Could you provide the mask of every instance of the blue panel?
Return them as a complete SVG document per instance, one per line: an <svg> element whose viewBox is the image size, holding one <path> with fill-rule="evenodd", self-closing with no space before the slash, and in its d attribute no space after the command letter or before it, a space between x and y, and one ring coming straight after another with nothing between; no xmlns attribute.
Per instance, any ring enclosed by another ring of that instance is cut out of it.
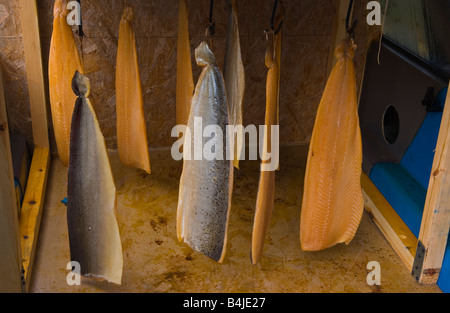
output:
<svg viewBox="0 0 450 313"><path fill-rule="evenodd" d="M408 149L401 162L401 164L415 179L423 188L428 189L429 181L433 163L435 150L440 129L442 117L442 113L429 112L426 117L418 133ZM443 88L436 98L437 104L442 107L444 107L448 88Z"/></svg>
<svg viewBox="0 0 450 313"><path fill-rule="evenodd" d="M426 189L421 186L401 165L388 163L381 163L376 165L375 165L370 174L370 178L386 199L414 234L417 238L419 235L424 206L426 198Z"/></svg>
<svg viewBox="0 0 450 313"><path fill-rule="evenodd" d="M442 291L446 293L450 293L450 237L448 242L443 264L438 282L438 285Z"/></svg>
<svg viewBox="0 0 450 313"><path fill-rule="evenodd" d="M426 194L429 183L437 140L439 134L442 117L442 113L429 112L426 117L422 126L417 135L405 154L400 164L381 163L374 166L370 174L371 179L380 191L416 237L419 237L424 205L426 200ZM444 293L450 293L450 237L438 283L438 285ZM439 105L444 107L447 94L449 88L444 88L438 95L436 99Z"/></svg>
<svg viewBox="0 0 450 313"><path fill-rule="evenodd" d="M401 165L405 168L424 189L428 189L434 156L442 118L442 113L432 113L428 113L420 130L401 161Z"/></svg>

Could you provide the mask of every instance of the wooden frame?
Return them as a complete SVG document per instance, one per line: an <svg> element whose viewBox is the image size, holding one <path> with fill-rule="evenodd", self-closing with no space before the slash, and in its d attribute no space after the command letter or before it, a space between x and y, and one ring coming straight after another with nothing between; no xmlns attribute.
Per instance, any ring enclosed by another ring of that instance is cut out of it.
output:
<svg viewBox="0 0 450 313"><path fill-rule="evenodd" d="M420 284L437 284L442 266L449 234L450 222L450 159L450 92L446 101L442 122L429 184L419 238L416 238L368 177L363 173L362 182L363 192L366 205L366 209L401 259ZM413 268L415 262L422 263L421 267ZM420 244L422 250L416 253ZM419 257L424 262L418 262Z"/></svg>
<svg viewBox="0 0 450 313"><path fill-rule="evenodd" d="M419 277L419 281L424 284L433 284L437 283L444 258L449 233L450 223L450 155L450 92L447 96L439 135L430 180L419 237L419 241L425 247L425 252L423 266Z"/></svg>
<svg viewBox="0 0 450 313"><path fill-rule="evenodd" d="M2 254L0 260L0 292L17 293L22 291L22 282L20 278L21 272L21 251L19 241L19 225L17 205L14 184L14 178L12 160L10 149L10 142L3 85L2 74L0 70L0 175L2 178L0 182L0 249Z"/></svg>
<svg viewBox="0 0 450 313"><path fill-rule="evenodd" d="M47 115L47 96L45 90L44 74L43 69L39 25L36 0L20 0L20 13L23 36L23 42L25 54L26 68L28 82L31 116L32 120L33 138L35 146L43 148L49 148L48 126Z"/></svg>
<svg viewBox="0 0 450 313"><path fill-rule="evenodd" d="M417 238L411 231L373 183L367 175L363 173L361 181L363 190L363 194L365 202L365 209L401 259L408 269L410 271L412 271L417 248Z"/></svg>
<svg viewBox="0 0 450 313"><path fill-rule="evenodd" d="M28 291L29 287L45 196L50 160L47 114L47 104L43 71L37 7L35 0L21 0L21 17L30 99L30 105L35 147L26 191L20 217L16 216L12 175L11 154L0 155L0 170L8 174L8 183L0 182L0 192L5 198L0 205L0 221L9 221L0 227L0 238L10 238L5 244L0 240L1 251L11 251L2 256L10 270L2 271L2 279L12 292ZM450 186L450 93L447 98L427 195L424 214L419 238L415 237L398 215L367 176L363 173L362 184L366 209L406 266L412 272L419 241L425 248L423 266L418 277L420 283L435 284L438 279L444 256L450 225L450 189L445 187ZM328 68L332 68L336 43L345 35L345 21L349 0L335 0L336 13L329 59ZM3 89L0 72L0 145L5 152L9 144Z"/></svg>
<svg viewBox="0 0 450 313"><path fill-rule="evenodd" d="M361 180L365 202L365 209L372 218L405 265L420 284L436 284L441 270L448 238L450 225L450 92L447 97L431 175L426 200L419 238L414 235L366 174L363 174ZM335 18L331 43L328 66L329 72L334 64L333 59L334 48L345 35L345 21L348 7L350 0L335 0ZM415 267L415 263L424 265ZM423 263L417 260L423 258ZM420 245L420 251L417 250Z"/></svg>
<svg viewBox="0 0 450 313"><path fill-rule="evenodd" d="M20 273L11 272L20 282L22 291L27 292L29 288L33 263L38 237L47 182L48 173L50 165L50 157L47 114L47 98L45 90L39 29L37 8L35 0L20 0L20 12L26 63L27 78L28 82L30 106L34 144L35 144L32 161L20 216L9 225L16 225L17 236L11 240L18 250Z"/></svg>
<svg viewBox="0 0 450 313"><path fill-rule="evenodd" d="M20 0L21 7L20 12L24 46L32 123L33 139L35 144L32 161L22 207L18 216L16 207L14 183L6 109L2 79L0 74L0 142L1 149L0 158L0 171L6 174L7 179L0 181L0 192L2 200L0 204L0 247L2 251L2 256L0 264L1 281L0 286L0 292L27 292L30 286L31 274L38 238L50 162L47 114L46 110L47 104L43 71L37 7L35 0Z"/></svg>

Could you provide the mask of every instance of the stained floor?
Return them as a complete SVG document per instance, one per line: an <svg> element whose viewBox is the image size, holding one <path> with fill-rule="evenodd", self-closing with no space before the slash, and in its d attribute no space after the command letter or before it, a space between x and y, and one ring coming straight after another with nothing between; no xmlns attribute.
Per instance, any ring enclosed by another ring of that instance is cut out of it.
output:
<svg viewBox="0 0 450 313"><path fill-rule="evenodd" d="M66 278L70 271L65 268L70 259L66 217L66 207L61 201L66 197L67 181L67 170L56 158L52 162L46 199L30 289L31 292L110 292L195 293L199 292L290 293L441 293L437 286L422 286L417 284L387 241L367 214L363 218L355 238L349 246L342 245L317 253L304 252L300 249L299 228L303 183L308 146L288 146L281 149L281 169L277 173L275 206L262 260L259 265L253 266L250 261L251 236L259 174L259 161L241 162L241 171L235 171L234 189L226 257L223 264L219 264L193 251L187 246L176 239L176 214L179 179L183 164L172 159L169 150L151 150L152 175L148 175L142 171L122 166L116 152L109 152L117 190L117 215L122 241L124 262L122 286L82 278L80 286L68 286ZM366 279L368 274L367 263L377 261L381 266L381 286L368 286Z"/></svg>

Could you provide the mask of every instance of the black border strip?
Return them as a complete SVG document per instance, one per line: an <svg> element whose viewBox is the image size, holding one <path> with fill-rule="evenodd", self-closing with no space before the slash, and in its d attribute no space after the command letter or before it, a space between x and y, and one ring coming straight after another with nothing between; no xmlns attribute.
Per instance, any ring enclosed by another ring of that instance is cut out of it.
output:
<svg viewBox="0 0 450 313"><path fill-rule="evenodd" d="M440 81L444 84L449 84L450 79L450 75L441 69L420 57L414 54L410 51L404 48L385 35L384 35L382 40L382 44L387 48L409 63L423 72L431 76Z"/></svg>

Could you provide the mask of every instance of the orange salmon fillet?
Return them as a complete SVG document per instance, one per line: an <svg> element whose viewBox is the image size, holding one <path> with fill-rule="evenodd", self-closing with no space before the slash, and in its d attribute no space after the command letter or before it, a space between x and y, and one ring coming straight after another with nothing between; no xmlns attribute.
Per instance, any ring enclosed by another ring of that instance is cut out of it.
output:
<svg viewBox="0 0 450 313"><path fill-rule="evenodd" d="M306 173L300 227L300 234L301 246L304 251L320 251L341 243L349 244L354 237L358 228L363 214L364 204L361 185L362 163L362 146L356 92L356 82L354 65L352 61L356 47L352 40L343 40L335 50L335 56L338 61L331 73L326 86L319 106L309 151Z"/></svg>
<svg viewBox="0 0 450 313"><path fill-rule="evenodd" d="M280 124L278 120L279 104L280 65L281 59L279 56L281 53L281 33L274 35L272 40L269 41L266 53L266 58L265 62L268 69L266 88L266 111L265 124L268 128L264 135L264 153L273 152L272 145L273 147L271 132L271 126ZM252 237L251 261L255 265L260 261L263 251L265 238L269 225L274 205L275 193L275 171L261 171L258 189L256 206ZM266 163L275 162L264 155L262 164Z"/></svg>
<svg viewBox="0 0 450 313"><path fill-rule="evenodd" d="M116 102L117 124L117 138L119 154L122 163L128 166L138 168L143 170L150 174L150 161L148 147L147 133L144 114L142 89L135 41L135 37L131 23L133 19L133 12L130 7L126 7L122 16L120 24L116 71Z"/></svg>
<svg viewBox="0 0 450 313"><path fill-rule="evenodd" d="M76 71L83 73L83 67L81 63L77 48L71 28L67 23L66 18L68 13L66 7L66 2L61 0L56 0L54 4L54 14L53 29L50 47L49 64L49 93L51 108L53 125L59 158L63 164L67 167L69 163L70 135L72 116L76 99L71 87L72 79Z"/></svg>
<svg viewBox="0 0 450 313"><path fill-rule="evenodd" d="M188 21L187 0L179 0L178 40L177 49L177 77L176 100L176 117L177 125L188 125L191 103L194 91L194 85L192 67L190 45L188 25Z"/></svg>

